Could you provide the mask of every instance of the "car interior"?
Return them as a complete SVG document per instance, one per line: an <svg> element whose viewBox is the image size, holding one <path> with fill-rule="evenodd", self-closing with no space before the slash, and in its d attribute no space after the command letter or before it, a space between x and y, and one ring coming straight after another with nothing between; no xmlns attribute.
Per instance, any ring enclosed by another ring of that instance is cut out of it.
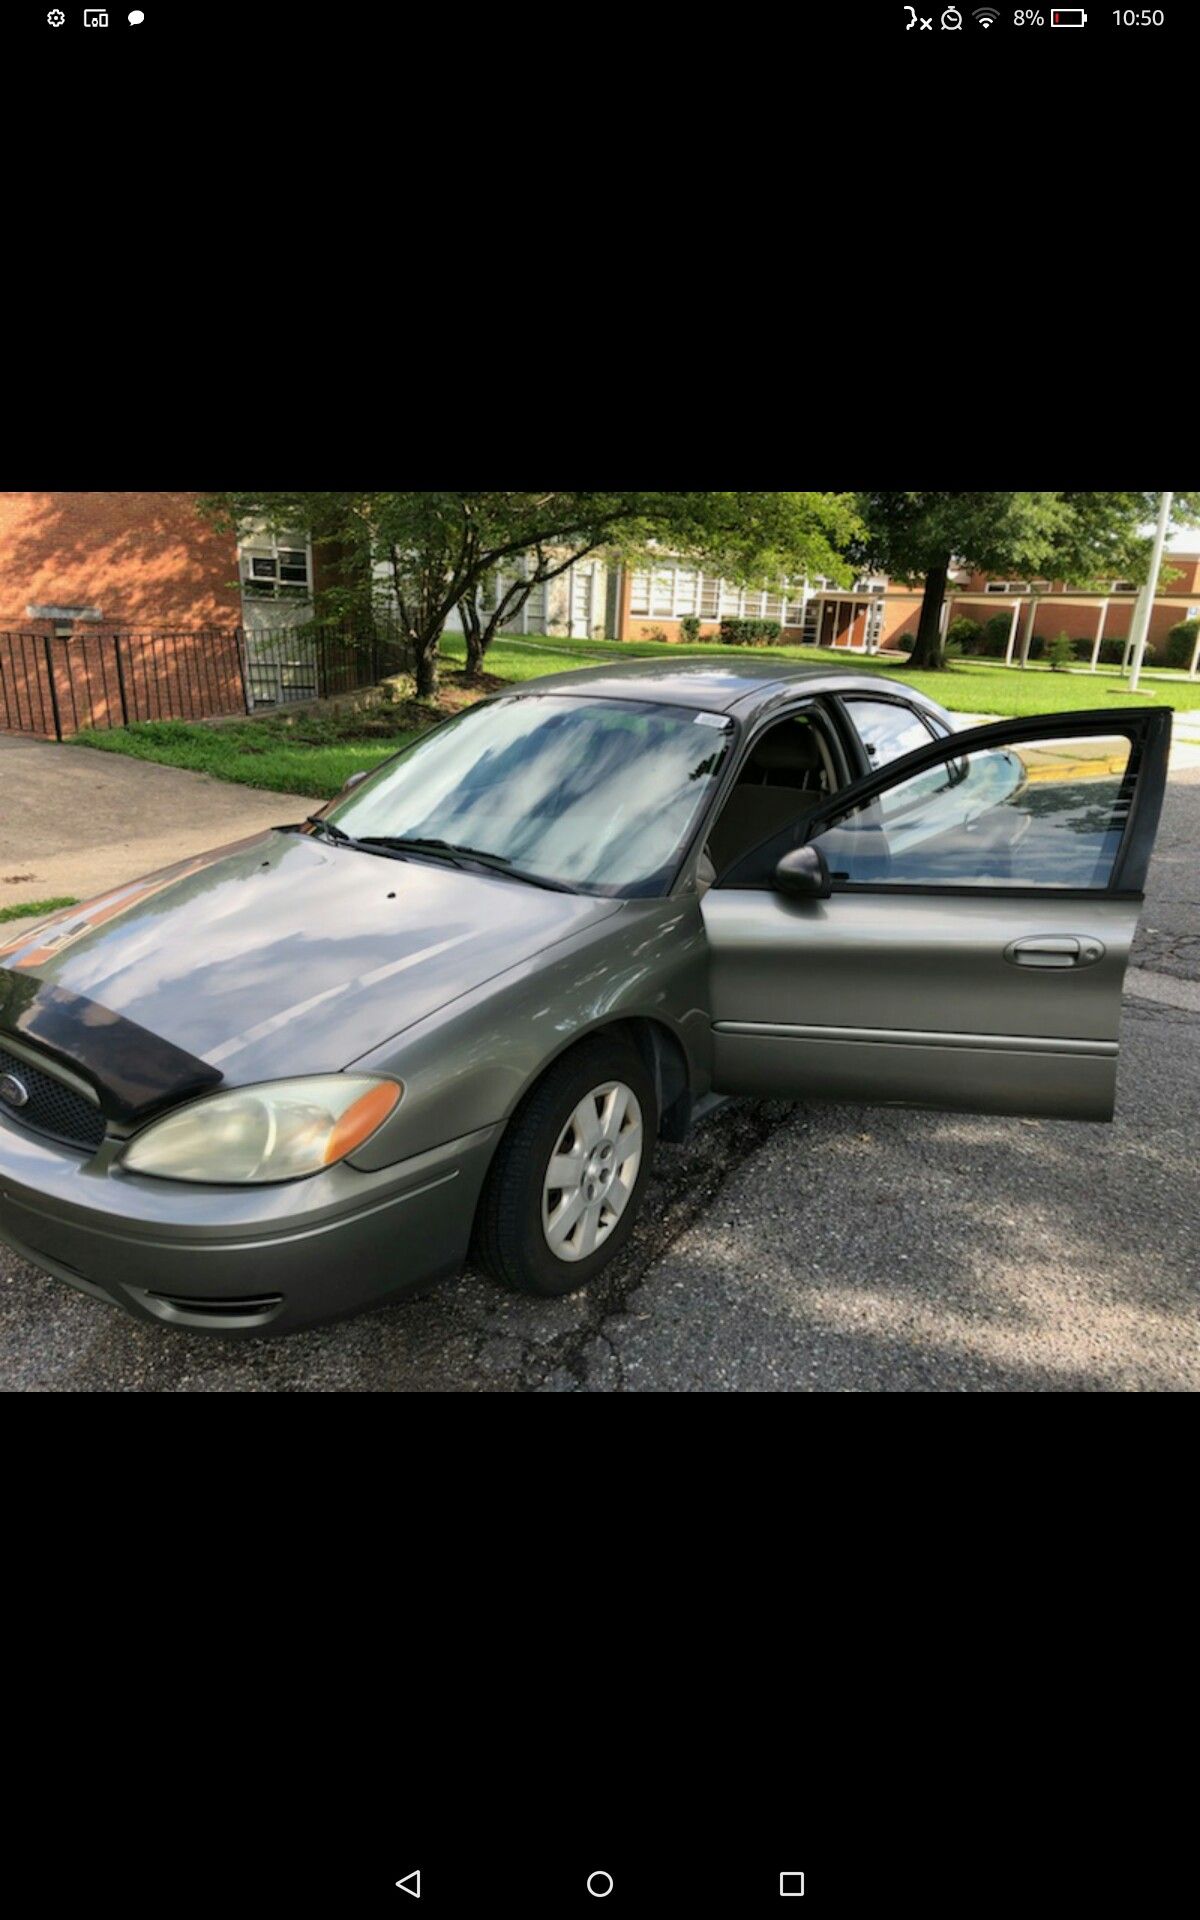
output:
<svg viewBox="0 0 1200 1920"><path fill-rule="evenodd" d="M815 719L795 714L769 728L754 745L709 834L706 849L717 879L749 851L816 807L843 783L838 779L832 749Z"/></svg>

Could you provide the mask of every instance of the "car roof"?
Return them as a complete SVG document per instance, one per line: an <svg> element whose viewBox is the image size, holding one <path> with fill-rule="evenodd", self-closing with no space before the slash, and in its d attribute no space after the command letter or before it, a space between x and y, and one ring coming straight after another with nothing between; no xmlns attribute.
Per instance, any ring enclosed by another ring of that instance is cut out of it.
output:
<svg viewBox="0 0 1200 1920"><path fill-rule="evenodd" d="M508 696L566 692L604 698L630 698L726 712L739 708L748 713L771 704L792 688L813 692L864 691L885 687L920 700L914 689L886 676L861 672L843 673L760 658L732 659L726 655L713 660L691 655L673 661L660 657L611 662L550 674L505 690Z"/></svg>

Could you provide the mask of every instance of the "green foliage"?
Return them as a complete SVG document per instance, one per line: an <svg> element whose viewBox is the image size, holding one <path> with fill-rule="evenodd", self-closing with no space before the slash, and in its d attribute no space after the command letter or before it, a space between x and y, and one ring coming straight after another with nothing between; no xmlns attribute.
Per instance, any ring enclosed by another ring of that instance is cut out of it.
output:
<svg viewBox="0 0 1200 1920"><path fill-rule="evenodd" d="M997 613L989 618L983 625L979 643L975 651L983 657L1006 658L1011 627L1011 615Z"/></svg>
<svg viewBox="0 0 1200 1920"><path fill-rule="evenodd" d="M1200 618L1180 622L1168 630L1165 659L1167 667L1190 669L1197 636L1200 631Z"/></svg>
<svg viewBox="0 0 1200 1920"><path fill-rule="evenodd" d="M980 623L968 616L960 615L951 620L947 629L945 651L947 657L969 655L978 651L983 629Z"/></svg>
<svg viewBox="0 0 1200 1920"><path fill-rule="evenodd" d="M384 581L388 608L399 620L413 649L418 693L425 697L436 689L437 649L447 618L456 607L467 616L496 574L526 573L507 611L509 618L529 584L553 579L577 561L599 551L628 558L666 552L746 584L774 585L783 577L817 573L845 583L851 579L845 549L864 532L851 494L800 492L300 492L216 493L203 496L207 516L235 530L262 524L275 531L306 528L317 546L348 569L346 586L326 593L324 611L339 612L335 594L348 594L357 608L367 582ZM499 626L492 620L475 635L480 652L490 643Z"/></svg>
<svg viewBox="0 0 1200 1920"><path fill-rule="evenodd" d="M1073 641L1065 632L1060 632L1049 644L1047 656L1050 670L1057 672L1065 671L1075 660L1075 649Z"/></svg>
<svg viewBox="0 0 1200 1920"><path fill-rule="evenodd" d="M730 646L759 645L771 645L779 640L782 631L780 623L776 620L761 618L727 618L720 621L718 640L719 644Z"/></svg>
<svg viewBox="0 0 1200 1920"><path fill-rule="evenodd" d="M25 918L39 918L68 907L77 903L74 896L65 896L18 904L0 908L0 925Z"/></svg>
<svg viewBox="0 0 1200 1920"><path fill-rule="evenodd" d="M679 624L681 640L689 646L694 646L700 642L701 634L701 622L698 616L688 615L681 618Z"/></svg>
<svg viewBox="0 0 1200 1920"><path fill-rule="evenodd" d="M868 534L851 549L851 559L911 583L926 581L915 659L934 667L938 660L937 626L948 567L955 562L977 572L1062 580L1078 588L1116 577L1145 579L1150 547L1147 529L1156 516L1159 495L1145 492L895 492L858 494L857 505ZM1176 525L1195 524L1200 514L1200 498L1194 494L1177 494L1173 511Z"/></svg>
<svg viewBox="0 0 1200 1920"><path fill-rule="evenodd" d="M1059 494L1045 492L896 492L859 494L857 506L869 532L857 555L863 563L915 584L931 570L947 566L952 559L974 571L1039 573L1044 567L1057 539L1065 538L1072 517Z"/></svg>

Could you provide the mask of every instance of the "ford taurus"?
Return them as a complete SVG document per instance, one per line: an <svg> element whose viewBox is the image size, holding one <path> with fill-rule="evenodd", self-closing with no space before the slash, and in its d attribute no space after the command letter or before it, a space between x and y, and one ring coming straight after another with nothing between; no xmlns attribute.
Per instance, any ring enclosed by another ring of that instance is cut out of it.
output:
<svg viewBox="0 0 1200 1920"><path fill-rule="evenodd" d="M1168 710L1086 712L1003 722L963 732L920 694L887 677L681 657L557 675L490 698L411 744L316 815L216 850L24 929L0 954L0 1236L33 1264L142 1318L224 1333L280 1332L422 1289L473 1256L502 1282L546 1296L585 1286L629 1238L659 1137L677 1141L719 1095L821 1098L1094 1120L1112 1117L1122 983L1163 794L1170 728Z"/></svg>

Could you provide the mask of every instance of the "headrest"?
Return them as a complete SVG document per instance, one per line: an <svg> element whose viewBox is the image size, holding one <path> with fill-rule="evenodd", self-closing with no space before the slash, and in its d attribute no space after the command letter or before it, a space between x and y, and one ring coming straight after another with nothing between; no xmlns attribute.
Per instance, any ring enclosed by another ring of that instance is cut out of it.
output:
<svg viewBox="0 0 1200 1920"><path fill-rule="evenodd" d="M751 757L753 765L765 772L821 770L823 766L815 729L804 723L793 722L779 725L768 733L754 748Z"/></svg>

